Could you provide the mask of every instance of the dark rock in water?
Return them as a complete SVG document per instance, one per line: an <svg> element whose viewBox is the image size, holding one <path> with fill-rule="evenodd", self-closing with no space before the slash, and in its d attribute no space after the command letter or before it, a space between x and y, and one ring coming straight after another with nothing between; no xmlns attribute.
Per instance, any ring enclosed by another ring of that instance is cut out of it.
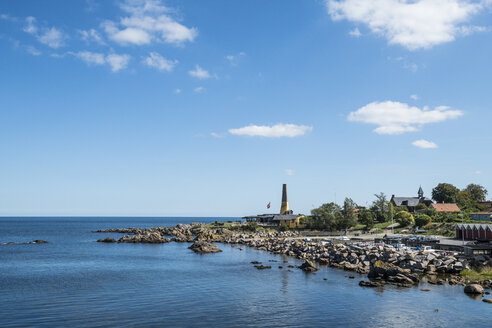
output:
<svg viewBox="0 0 492 328"><path fill-rule="evenodd" d="M486 295L490 295L490 292L488 291L485 292Z"/></svg>
<svg viewBox="0 0 492 328"><path fill-rule="evenodd" d="M314 263L308 260L306 260L300 267L299 265L299 269L301 269L306 272L314 272L319 270Z"/></svg>
<svg viewBox="0 0 492 328"><path fill-rule="evenodd" d="M33 244L37 244L48 243L48 241L42 240L35 240L31 243Z"/></svg>
<svg viewBox="0 0 492 328"><path fill-rule="evenodd" d="M110 238L108 237L104 239L98 239L97 242L108 243L116 243L116 240L114 238Z"/></svg>
<svg viewBox="0 0 492 328"><path fill-rule="evenodd" d="M295 268L295 266L293 265L288 265L289 268Z"/></svg>
<svg viewBox="0 0 492 328"><path fill-rule="evenodd" d="M488 303L492 303L492 299L486 298L485 298L481 301Z"/></svg>
<svg viewBox="0 0 492 328"><path fill-rule="evenodd" d="M118 241L118 243L155 243L153 244L162 243L166 243L171 242L171 240L167 238L166 238L159 233L155 232L151 232L153 233L138 234L131 236L125 236L121 237Z"/></svg>
<svg viewBox="0 0 492 328"><path fill-rule="evenodd" d="M421 291L427 292L431 290L427 288L423 288L422 287Z"/></svg>
<svg viewBox="0 0 492 328"><path fill-rule="evenodd" d="M366 287L377 287L381 285L376 282L370 281L360 281L359 284L359 286Z"/></svg>
<svg viewBox="0 0 492 328"><path fill-rule="evenodd" d="M262 263L258 261L251 261L250 263L255 265L260 264Z"/></svg>
<svg viewBox="0 0 492 328"><path fill-rule="evenodd" d="M48 241L40 240L33 240L35 241L27 242L8 242L0 244L2 245L19 245L36 244L43 244L48 243Z"/></svg>
<svg viewBox="0 0 492 328"><path fill-rule="evenodd" d="M464 289L464 292L468 294L483 294L484 292L484 290L482 286L478 284L468 284L470 285L466 285Z"/></svg>
<svg viewBox="0 0 492 328"><path fill-rule="evenodd" d="M355 276L348 276L349 279L355 279Z"/></svg>
<svg viewBox="0 0 492 328"><path fill-rule="evenodd" d="M284 267L282 266L278 266L279 269L282 269Z"/></svg>
<svg viewBox="0 0 492 328"><path fill-rule="evenodd" d="M214 244L212 244L205 241L196 241L188 248L198 253L212 253L223 252Z"/></svg>
<svg viewBox="0 0 492 328"><path fill-rule="evenodd" d="M383 262L379 260L372 265L367 278L374 279L384 280L402 287L408 287L419 281L418 275L410 273L410 270L401 268L392 264Z"/></svg>
<svg viewBox="0 0 492 328"><path fill-rule="evenodd" d="M327 278L323 278L323 280L327 280Z"/></svg>
<svg viewBox="0 0 492 328"><path fill-rule="evenodd" d="M257 265L255 265L255 269L256 268L259 270L267 269L271 269L271 266Z"/></svg>

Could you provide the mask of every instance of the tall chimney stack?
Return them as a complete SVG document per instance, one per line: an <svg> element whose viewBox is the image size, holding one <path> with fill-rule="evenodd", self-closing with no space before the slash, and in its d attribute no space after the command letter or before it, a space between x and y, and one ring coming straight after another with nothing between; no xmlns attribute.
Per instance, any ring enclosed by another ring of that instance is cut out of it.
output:
<svg viewBox="0 0 492 328"><path fill-rule="evenodd" d="M287 193L287 185L285 184L283 184L282 195L282 200L280 212L281 215L286 214L288 214L289 210L289 207Z"/></svg>

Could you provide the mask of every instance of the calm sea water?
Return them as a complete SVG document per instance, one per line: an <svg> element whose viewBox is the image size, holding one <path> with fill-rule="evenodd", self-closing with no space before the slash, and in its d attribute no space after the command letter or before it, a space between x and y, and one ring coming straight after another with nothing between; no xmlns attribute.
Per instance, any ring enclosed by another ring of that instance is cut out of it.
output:
<svg viewBox="0 0 492 328"><path fill-rule="evenodd" d="M50 244L18 245L0 245L0 327L288 327L492 327L492 305L470 298L463 293L463 287L423 285L408 290L387 286L382 289L360 288L357 281L365 277L355 274L356 279L348 279L349 272L325 268L314 274L306 274L300 270L287 268L288 264L299 265L298 260L251 249L219 244L223 253L198 255L188 249L189 243L169 243L161 245L96 243L97 238L112 235L91 233L98 229L129 227L171 226L179 223L210 222L216 219L190 218L0 218L0 242L22 242L37 239L47 240ZM271 270L256 270L250 262L256 260L273 266ZM431 288L430 292L419 291L425 287Z"/></svg>

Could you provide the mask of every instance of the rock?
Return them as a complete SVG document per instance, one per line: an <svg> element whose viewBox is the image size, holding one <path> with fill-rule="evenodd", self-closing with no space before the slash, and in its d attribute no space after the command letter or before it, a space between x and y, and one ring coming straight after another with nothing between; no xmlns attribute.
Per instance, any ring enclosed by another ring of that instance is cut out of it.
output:
<svg viewBox="0 0 492 328"><path fill-rule="evenodd" d="M377 283L372 281L360 281L359 284L359 286L366 287L377 287L381 285Z"/></svg>
<svg viewBox="0 0 492 328"><path fill-rule="evenodd" d="M348 276L349 279L355 279L355 276Z"/></svg>
<svg viewBox="0 0 492 328"><path fill-rule="evenodd" d="M35 240L31 243L35 244L39 244L48 243L48 241L42 240Z"/></svg>
<svg viewBox="0 0 492 328"><path fill-rule="evenodd" d="M250 263L255 265L260 264L262 263L258 261L251 261Z"/></svg>
<svg viewBox="0 0 492 328"><path fill-rule="evenodd" d="M469 284L465 286L464 291L465 293L470 294L483 294L484 292L484 290L482 286L478 284Z"/></svg>
<svg viewBox="0 0 492 328"><path fill-rule="evenodd" d="M138 234L131 236L125 236L121 237L118 241L118 243L166 243L171 242L171 240L167 238L166 238L159 233L157 232L148 232L144 234Z"/></svg>
<svg viewBox="0 0 492 328"><path fill-rule="evenodd" d="M299 265L299 269L301 269L306 272L314 272L318 270L319 270L314 263L308 260L306 260L300 267Z"/></svg>
<svg viewBox="0 0 492 328"><path fill-rule="evenodd" d="M214 244L212 244L205 241L196 241L188 248L191 249L197 253L212 253L223 252Z"/></svg>
<svg viewBox="0 0 492 328"><path fill-rule="evenodd" d="M114 238L110 238L108 237L104 239L98 239L97 242L108 243L116 243L116 240Z"/></svg>
<svg viewBox="0 0 492 328"><path fill-rule="evenodd" d="M271 266L257 265L255 265L255 269L256 268L259 270L267 269L271 269Z"/></svg>
<svg viewBox="0 0 492 328"><path fill-rule="evenodd" d="M372 265L367 278L374 279L385 280L400 285L409 286L419 281L419 278L414 274L410 273L410 270L401 268L392 264L383 262L379 260Z"/></svg>
<svg viewBox="0 0 492 328"><path fill-rule="evenodd" d="M279 269L283 269L283 266L278 266Z"/></svg>
<svg viewBox="0 0 492 328"><path fill-rule="evenodd" d="M492 299L486 298L485 298L481 301L488 303L492 303Z"/></svg>
<svg viewBox="0 0 492 328"><path fill-rule="evenodd" d="M327 279L328 278L324 278L322 279L326 281Z"/></svg>
<svg viewBox="0 0 492 328"><path fill-rule="evenodd" d="M427 288L423 288L422 287L421 291L427 292L431 290Z"/></svg>

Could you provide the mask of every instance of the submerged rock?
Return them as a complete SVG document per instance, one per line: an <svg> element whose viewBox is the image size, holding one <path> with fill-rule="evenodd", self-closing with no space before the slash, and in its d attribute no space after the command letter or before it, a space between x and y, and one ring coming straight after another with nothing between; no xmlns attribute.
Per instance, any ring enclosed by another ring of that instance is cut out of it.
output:
<svg viewBox="0 0 492 328"><path fill-rule="evenodd" d="M359 286L366 287L376 287L380 286L380 284L376 282L370 281L360 281L359 284Z"/></svg>
<svg viewBox="0 0 492 328"><path fill-rule="evenodd" d="M306 260L300 267L299 265L299 269L301 269L306 272L314 272L319 270L314 263L308 260Z"/></svg>
<svg viewBox="0 0 492 328"><path fill-rule="evenodd" d="M257 265L255 265L255 269L256 268L259 270L267 269L271 269L271 266Z"/></svg>
<svg viewBox="0 0 492 328"><path fill-rule="evenodd" d="M114 238L110 238L108 237L104 239L98 239L97 242L108 243L116 243L116 240Z"/></svg>
<svg viewBox="0 0 492 328"><path fill-rule="evenodd" d="M196 241L188 248L198 253L212 253L223 252L214 244L212 244L205 241Z"/></svg>

